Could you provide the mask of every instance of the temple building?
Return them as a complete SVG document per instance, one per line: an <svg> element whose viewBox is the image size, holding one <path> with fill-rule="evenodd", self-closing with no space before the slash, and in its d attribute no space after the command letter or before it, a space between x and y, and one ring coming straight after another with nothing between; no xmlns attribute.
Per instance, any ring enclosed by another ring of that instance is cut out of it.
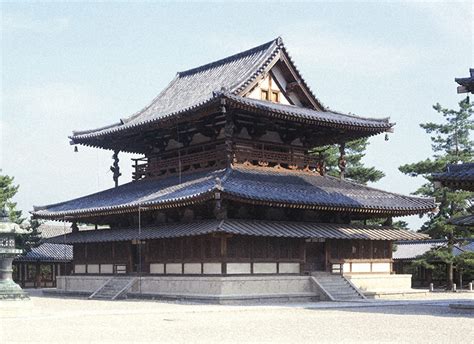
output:
<svg viewBox="0 0 474 344"><path fill-rule="evenodd" d="M56 280L57 276L68 275L72 272L72 260L73 252L71 245L60 243L53 244L40 242L39 246L31 248L32 249L15 258L13 262L13 280L23 288L47 288L56 287ZM56 242L59 237L71 232L71 228L63 225L59 225L41 224L38 229L42 241L52 237L57 237Z"/></svg>
<svg viewBox="0 0 474 344"><path fill-rule="evenodd" d="M73 274L58 279L58 290L116 297L121 293L165 297L191 297L197 299L229 300L252 298L349 298L349 291L338 296L329 289L334 276L354 290L367 289L368 280L393 285L400 282L392 272L392 242L399 240L422 240L425 235L391 227L393 217L427 213L435 209L435 200L401 195L358 184L345 178L345 144L353 140L393 131L394 124L387 119L366 118L327 109L307 85L288 53L281 39L277 39L224 59L179 73L151 103L128 118L98 129L72 132L71 144L89 146L112 151L114 160L111 168L116 187L69 201L34 208L35 218L73 222L73 232L48 241L73 245ZM340 177L327 176L323 156L310 154L312 148L335 144L339 146ZM135 153L143 156L134 160L133 181L119 185L121 152ZM108 228L82 232L77 228L79 222ZM372 219L384 219L384 226L363 224Z"/></svg>

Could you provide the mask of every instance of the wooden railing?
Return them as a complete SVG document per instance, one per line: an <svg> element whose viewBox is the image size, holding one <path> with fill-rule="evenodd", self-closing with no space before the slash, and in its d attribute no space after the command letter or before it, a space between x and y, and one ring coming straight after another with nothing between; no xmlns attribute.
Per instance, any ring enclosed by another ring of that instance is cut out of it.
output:
<svg viewBox="0 0 474 344"><path fill-rule="evenodd" d="M214 145L211 150L210 147L205 145L197 148L177 150L166 152L166 156L155 156L133 159L134 165L133 179L137 180L148 177L157 177L180 172L188 172L196 169L210 167L220 167L226 164L226 156L225 145L222 144L218 145ZM200 149L199 152L195 150Z"/></svg>
<svg viewBox="0 0 474 344"><path fill-rule="evenodd" d="M227 161L227 154L225 142L221 141L216 143L210 143L197 146L197 145L186 148L170 150L157 155L133 159L134 165L133 179L138 180L144 178L150 178L164 176L181 172L182 173L190 172L196 169L215 168L219 168L225 166ZM286 145L260 143L256 143L245 140L236 140L233 144L233 163L249 163L253 165L266 166L273 167L277 165L283 168L294 169L309 169L314 170L318 164L318 159L310 155L302 148Z"/></svg>
<svg viewBox="0 0 474 344"><path fill-rule="evenodd" d="M285 166L292 169L303 169L307 167L311 168L315 168L318 162L316 157L308 155L304 150L284 145L270 144L258 143L260 144L253 145L250 143L237 141L234 147L236 161L237 160L240 164L246 161L251 162L256 162L262 165L278 165Z"/></svg>

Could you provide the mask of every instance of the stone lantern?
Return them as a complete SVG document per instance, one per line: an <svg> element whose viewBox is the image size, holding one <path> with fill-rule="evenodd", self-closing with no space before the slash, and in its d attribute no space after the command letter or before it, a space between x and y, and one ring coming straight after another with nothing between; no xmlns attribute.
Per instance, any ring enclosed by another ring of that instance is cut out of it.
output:
<svg viewBox="0 0 474 344"><path fill-rule="evenodd" d="M12 263L15 257L22 254L22 249L15 249L15 235L27 233L19 225L9 222L4 210L0 210L0 300L24 299L28 299L28 294L22 290L20 286L15 283L12 278Z"/></svg>

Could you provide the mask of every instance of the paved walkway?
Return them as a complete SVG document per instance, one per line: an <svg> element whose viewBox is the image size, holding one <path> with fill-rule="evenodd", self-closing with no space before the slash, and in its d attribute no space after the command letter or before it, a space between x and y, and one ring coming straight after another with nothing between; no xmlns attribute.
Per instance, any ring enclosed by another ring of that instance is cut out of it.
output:
<svg viewBox="0 0 474 344"><path fill-rule="evenodd" d="M100 301L80 299L32 296L29 302L0 302L0 327L1 339L6 343L26 342L61 343L83 343L88 342L111 343L137 342L182 343L264 342L281 343L332 343L336 342L355 343L434 343L461 343L474 336L474 315L473 311L453 310L447 305L458 299L465 302L474 300L474 294L446 294L444 298L402 301L379 301L335 303L327 302L281 305L237 306L204 305L150 301Z"/></svg>

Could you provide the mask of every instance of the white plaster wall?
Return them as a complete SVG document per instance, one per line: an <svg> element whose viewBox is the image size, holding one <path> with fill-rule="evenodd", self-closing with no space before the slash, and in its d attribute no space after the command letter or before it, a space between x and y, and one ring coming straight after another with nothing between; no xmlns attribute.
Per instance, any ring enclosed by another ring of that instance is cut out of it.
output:
<svg viewBox="0 0 474 344"><path fill-rule="evenodd" d="M88 264L87 267L87 273L93 274L91 273L95 274L99 273L99 264Z"/></svg>
<svg viewBox="0 0 474 344"><path fill-rule="evenodd" d="M100 267L100 273L105 274L112 274L113 272L113 265L111 264L101 264Z"/></svg>
<svg viewBox="0 0 474 344"><path fill-rule="evenodd" d="M169 263L167 264L166 265L166 273L169 274L182 274L182 264L178 263Z"/></svg>
<svg viewBox="0 0 474 344"><path fill-rule="evenodd" d="M391 264L389 263L372 263L372 272L383 272L390 273L391 271Z"/></svg>
<svg viewBox="0 0 474 344"><path fill-rule="evenodd" d="M263 274L267 273L276 274L277 272L277 263L254 263L253 266L253 273L258 274Z"/></svg>
<svg viewBox="0 0 474 344"><path fill-rule="evenodd" d="M227 269L227 274L250 274L251 272L251 267L250 263L227 263L226 267Z"/></svg>
<svg viewBox="0 0 474 344"><path fill-rule="evenodd" d="M372 270L370 270L371 268L370 263L352 263L352 271L350 272L369 272ZM346 271L345 268L344 266L344 271Z"/></svg>
<svg viewBox="0 0 474 344"><path fill-rule="evenodd" d="M184 274L201 274L201 263L185 263L184 266Z"/></svg>
<svg viewBox="0 0 474 344"><path fill-rule="evenodd" d="M279 273L299 273L300 271L300 264L298 263L279 263Z"/></svg>
<svg viewBox="0 0 474 344"><path fill-rule="evenodd" d="M250 98L255 99L261 100L261 90L263 89L268 90L269 86L270 75L268 75L265 79L261 80L256 87L249 92L246 96ZM283 90L278 87L278 85L274 79L272 79L272 90L281 92L280 93L280 97L279 102L282 104L290 105L290 104L289 100L285 97ZM286 81L283 82L285 86L286 88ZM282 84L280 79L277 80Z"/></svg>
<svg viewBox="0 0 474 344"><path fill-rule="evenodd" d="M164 264L156 263L151 263L150 266L150 273L153 274L164 274Z"/></svg>
<svg viewBox="0 0 474 344"><path fill-rule="evenodd" d="M86 271L86 265L82 264L75 264L74 267L74 273L78 274L81 273L85 273Z"/></svg>
<svg viewBox="0 0 474 344"><path fill-rule="evenodd" d="M222 272L222 264L220 263L204 263L203 266L203 273L206 274L221 274Z"/></svg>

